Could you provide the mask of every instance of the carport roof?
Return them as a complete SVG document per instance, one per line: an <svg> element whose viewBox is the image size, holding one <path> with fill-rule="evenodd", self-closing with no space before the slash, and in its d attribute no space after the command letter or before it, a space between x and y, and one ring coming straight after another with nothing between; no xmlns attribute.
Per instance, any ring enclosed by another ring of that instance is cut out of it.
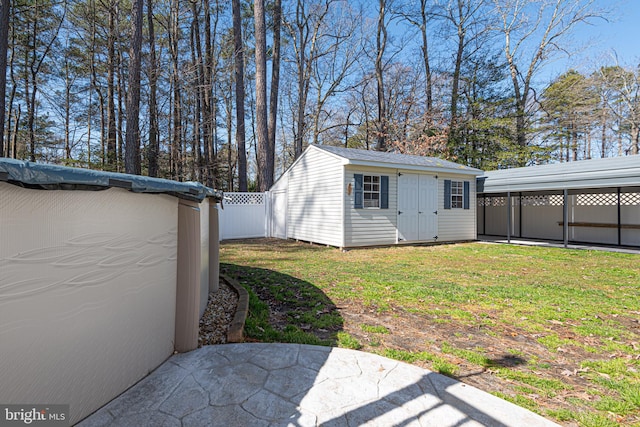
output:
<svg viewBox="0 0 640 427"><path fill-rule="evenodd" d="M312 145L307 149L318 149L343 158L343 164L362 166L389 167L401 169L448 172L478 176L484 173L480 170L438 158L376 151L346 148L324 145Z"/></svg>
<svg viewBox="0 0 640 427"><path fill-rule="evenodd" d="M640 186L640 154L631 156L586 160L580 161L509 169L487 172L482 176L478 177L478 193L498 193L573 189L629 187Z"/></svg>

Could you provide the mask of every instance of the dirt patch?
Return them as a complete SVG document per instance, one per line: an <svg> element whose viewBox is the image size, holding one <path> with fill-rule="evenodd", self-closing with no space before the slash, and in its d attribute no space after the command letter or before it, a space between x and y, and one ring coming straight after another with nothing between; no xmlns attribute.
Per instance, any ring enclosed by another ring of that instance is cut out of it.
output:
<svg viewBox="0 0 640 427"><path fill-rule="evenodd" d="M377 353L389 348L413 352L429 352L442 357L457 366L456 379L491 393L497 392L509 396L523 395L535 403L538 409L530 408L547 417L548 411L566 410L575 412L587 408L576 402L574 398L590 402L600 399L599 393L606 394L604 389L594 393L593 385L585 376L589 371L581 368L581 362L594 358L578 344L589 345L590 337L578 337L564 325L552 325L553 331L561 338L570 340L577 345L566 344L551 350L538 342L540 335L510 327L494 327L490 329L469 326L457 322L406 311L396 307L380 313L356 303L342 305L338 310L344 320L344 330L359 341L364 347L360 350ZM561 381L567 388L551 392L537 389L498 375L498 369L502 367L526 374L532 374L543 380ZM469 362L464 358L443 351L443 343L452 348L474 351L480 349L490 361L489 366L483 366ZM385 327L390 333L372 333L365 330L376 329L361 325ZM633 424L638 419L618 417L617 421L623 424ZM433 370L432 363L419 361L414 364ZM574 421L556 421L564 426L578 426ZM611 352L610 359L620 355Z"/></svg>
<svg viewBox="0 0 640 427"><path fill-rule="evenodd" d="M362 344L362 351L381 353L387 348L412 352L427 352L443 358L458 367L454 378L488 392L514 397L523 396L532 401L536 406L529 408L549 418L547 410L558 411L565 410L574 412L588 409L575 400L591 402L600 398L584 375L588 373L580 367L582 361L594 358L577 345L566 344L552 351L538 342L539 334L534 334L511 327L477 328L449 320L407 311L398 307L381 312L357 302L341 304L334 309L344 320L342 329ZM499 376L499 368L510 368L510 370L532 375L543 380L560 381L567 387L552 392ZM264 291L258 293L262 300L268 302L271 312L270 322L274 328L283 329L289 324L288 314L292 307L284 306ZM464 358L443 351L443 344L453 348L474 351L481 350L490 361L489 366L483 366L469 362ZM590 337L577 337L566 325L553 325L554 332L560 337L587 345ZM336 332L303 325L304 330L324 339ZM434 370L432 363L423 361L413 363L430 370ZM575 421L554 420L564 426L579 426ZM631 424L637 420L618 418L622 424ZM366 332L372 330L388 330L388 332Z"/></svg>
<svg viewBox="0 0 640 427"><path fill-rule="evenodd" d="M339 314L343 320L342 330L348 333L362 344L361 350L379 354L388 348L410 352L428 352L439 356L458 367L454 378L491 393L497 392L509 396L523 395L521 383L497 376L497 370L503 367L534 375L540 379L559 380L568 385L567 389L554 391L552 395L540 392L534 387L524 395L538 406L537 412L546 416L548 410L581 410L575 403L569 403L571 397L589 401L598 398L589 392L590 382L581 375L580 362L591 357L577 346L567 345L552 351L538 342L539 334L533 334L510 327L488 328L466 325L454 320L418 313L413 313L397 307L381 312L357 302L352 302L333 307L332 312ZM274 329L283 330L290 322L289 313L296 308L281 303L262 288L256 288L256 292L260 299L268 304L270 309L270 324ZM484 367L470 362L453 354L443 352L443 344L458 349L475 351L481 349L490 361L490 366ZM316 328L303 324L298 326L322 339L329 339L336 331ZM578 339L573 333L561 325L551 325L559 337ZM429 370L435 370L430 362L418 361L413 363ZM388 333L366 332L371 329L378 330L386 329ZM566 426L579 426L574 422L559 422ZM532 359L536 361L537 366L531 366Z"/></svg>

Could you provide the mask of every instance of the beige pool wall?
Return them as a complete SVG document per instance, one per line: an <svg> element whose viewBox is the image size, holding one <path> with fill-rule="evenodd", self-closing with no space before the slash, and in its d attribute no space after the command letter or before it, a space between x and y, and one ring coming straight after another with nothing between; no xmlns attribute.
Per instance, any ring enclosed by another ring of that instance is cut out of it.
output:
<svg viewBox="0 0 640 427"><path fill-rule="evenodd" d="M196 347L198 322L208 290L217 287L217 225L209 215L209 202L190 202L163 194L139 194L116 188L99 191L30 190L0 181L0 402L27 404L70 404L71 423L79 421L137 382L158 366L175 351L188 351ZM178 257L186 259L191 268L181 278L178 274ZM178 236L179 223L188 228L196 236ZM215 243L209 239L210 227L215 228ZM214 277L209 276L210 262L215 262ZM187 305L181 309L178 304L186 299ZM183 209L189 213L185 218L180 215ZM179 240L183 251L179 253Z"/></svg>

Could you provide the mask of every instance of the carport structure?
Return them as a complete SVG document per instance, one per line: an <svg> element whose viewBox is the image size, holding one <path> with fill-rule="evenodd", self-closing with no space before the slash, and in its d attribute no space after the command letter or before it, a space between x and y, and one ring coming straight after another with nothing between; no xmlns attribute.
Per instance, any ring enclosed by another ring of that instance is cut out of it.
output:
<svg viewBox="0 0 640 427"><path fill-rule="evenodd" d="M477 213L478 235L506 237L509 242L512 238L563 241L565 246L569 243L583 243L607 245L640 247L640 155L598 159L501 170L489 172L478 178Z"/></svg>

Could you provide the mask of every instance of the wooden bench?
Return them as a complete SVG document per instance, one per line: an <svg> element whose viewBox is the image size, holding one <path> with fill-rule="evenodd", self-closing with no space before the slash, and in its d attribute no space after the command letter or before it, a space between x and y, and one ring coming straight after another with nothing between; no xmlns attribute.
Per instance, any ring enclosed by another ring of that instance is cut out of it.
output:
<svg viewBox="0 0 640 427"><path fill-rule="evenodd" d="M607 228L613 228L617 229L619 224L604 223L582 222L569 222L568 225L570 227L584 227ZM620 229L640 229L640 224L620 224ZM563 226L565 222L561 221L557 223L559 226Z"/></svg>

